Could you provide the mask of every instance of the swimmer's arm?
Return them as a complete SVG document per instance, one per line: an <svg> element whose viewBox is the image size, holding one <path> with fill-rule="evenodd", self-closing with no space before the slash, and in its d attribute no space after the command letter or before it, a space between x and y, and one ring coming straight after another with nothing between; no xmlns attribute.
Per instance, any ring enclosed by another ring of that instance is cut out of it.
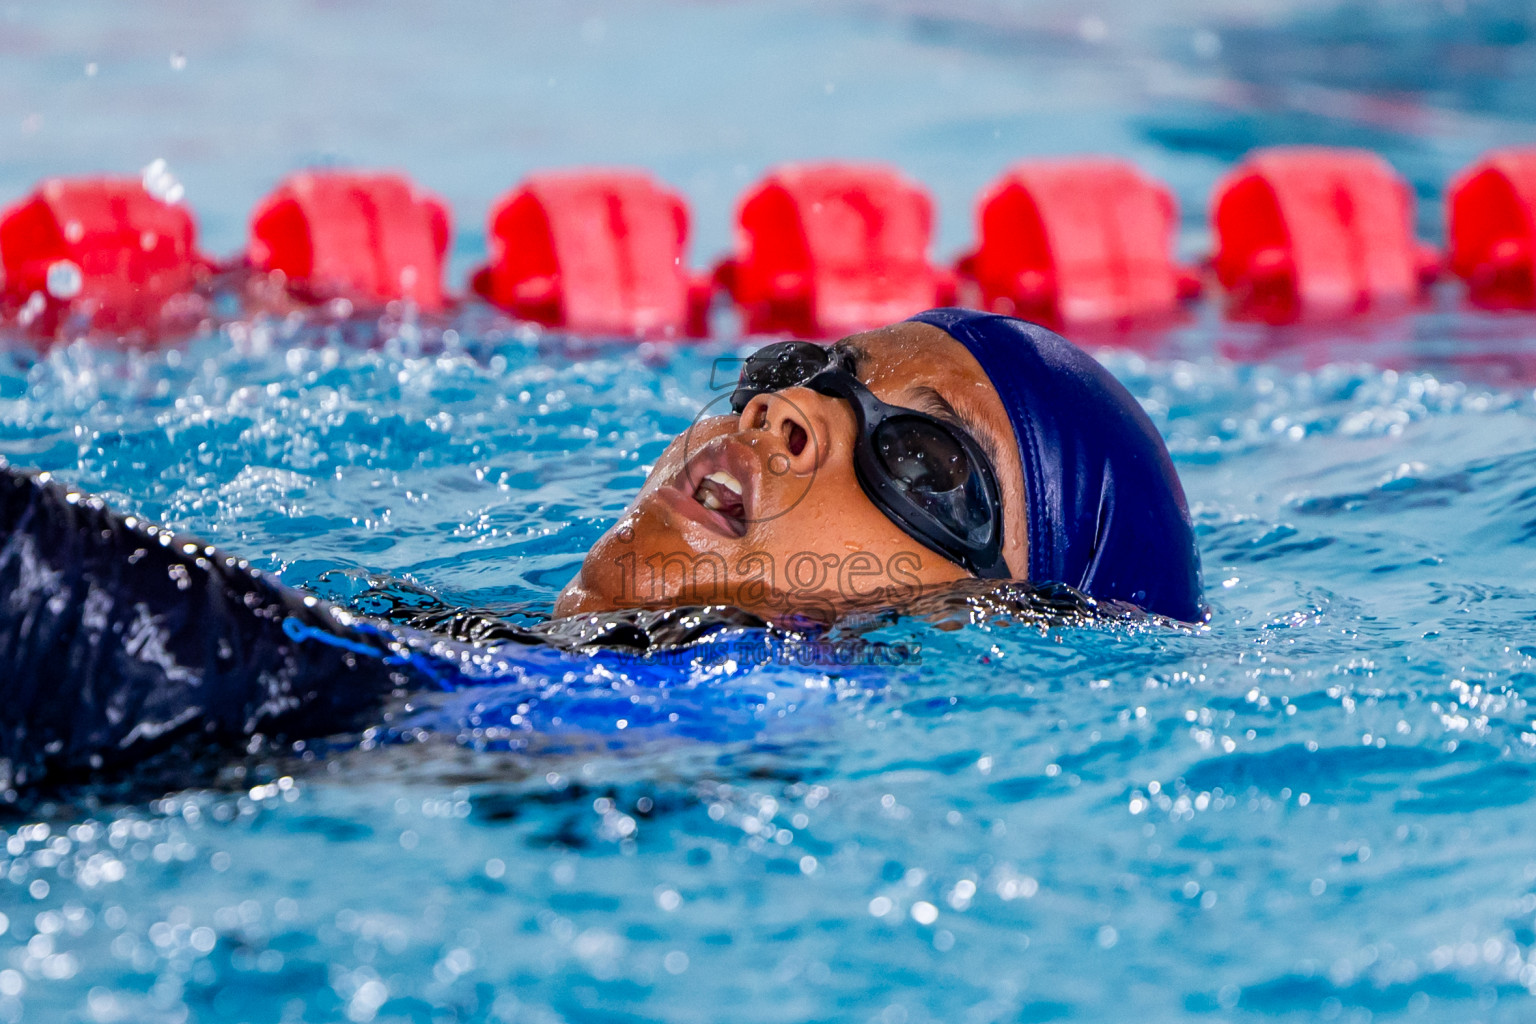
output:
<svg viewBox="0 0 1536 1024"><path fill-rule="evenodd" d="M99 501L41 476L22 474L0 464L0 783L0 793L114 772L171 749L191 757L212 749L243 749L254 735L282 741L344 732L360 726L401 679L381 658L356 653L380 645L378 637L357 633L329 607L209 547L118 514Z"/></svg>

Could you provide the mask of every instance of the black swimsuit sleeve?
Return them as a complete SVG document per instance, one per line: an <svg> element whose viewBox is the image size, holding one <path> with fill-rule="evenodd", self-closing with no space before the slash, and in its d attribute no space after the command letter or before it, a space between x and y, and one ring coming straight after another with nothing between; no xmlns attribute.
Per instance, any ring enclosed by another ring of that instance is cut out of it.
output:
<svg viewBox="0 0 1536 1024"><path fill-rule="evenodd" d="M376 719L385 696L407 680L388 661L389 637L209 546L114 512L105 503L39 475L23 474L0 464L0 793L14 801L18 793L73 780L108 779L151 756L198 758L211 750L243 750L254 735L281 742L352 731Z"/></svg>

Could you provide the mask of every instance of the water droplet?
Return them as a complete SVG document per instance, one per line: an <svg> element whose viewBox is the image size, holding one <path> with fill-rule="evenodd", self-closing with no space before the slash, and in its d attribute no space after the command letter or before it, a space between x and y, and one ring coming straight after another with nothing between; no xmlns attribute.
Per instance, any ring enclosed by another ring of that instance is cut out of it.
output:
<svg viewBox="0 0 1536 1024"><path fill-rule="evenodd" d="M71 299L79 295L83 288L83 275L80 269L74 262L67 260L58 260L49 266L46 275L46 287L50 296L62 301Z"/></svg>
<svg viewBox="0 0 1536 1024"><path fill-rule="evenodd" d="M18 323L24 327L29 327L46 308L47 303L46 299L42 293L34 291L30 296L17 315Z"/></svg>
<svg viewBox="0 0 1536 1024"><path fill-rule="evenodd" d="M144 168L142 175L142 183L145 191L153 197L167 204L177 204L184 196L184 188L170 171L167 162L162 158L157 158Z"/></svg>

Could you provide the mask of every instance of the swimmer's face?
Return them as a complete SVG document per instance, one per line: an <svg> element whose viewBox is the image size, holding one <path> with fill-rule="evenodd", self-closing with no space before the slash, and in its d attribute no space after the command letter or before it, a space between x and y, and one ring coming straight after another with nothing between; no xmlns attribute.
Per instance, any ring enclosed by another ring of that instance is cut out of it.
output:
<svg viewBox="0 0 1536 1024"><path fill-rule="evenodd" d="M589 552L579 572L556 601L556 614L570 615L630 608L725 603L776 618L795 613L828 618L852 607L899 603L968 576L966 570L908 535L867 498L855 475L857 420L849 402L797 387L754 397L739 415L706 417L673 441L659 458L633 504ZM1004 505L1003 551L1014 577L1025 578L1027 563L1023 481L1017 448L1005 409L979 364L959 342L931 324L903 323L845 339L857 356L853 372L882 401L958 422L993 460Z"/></svg>

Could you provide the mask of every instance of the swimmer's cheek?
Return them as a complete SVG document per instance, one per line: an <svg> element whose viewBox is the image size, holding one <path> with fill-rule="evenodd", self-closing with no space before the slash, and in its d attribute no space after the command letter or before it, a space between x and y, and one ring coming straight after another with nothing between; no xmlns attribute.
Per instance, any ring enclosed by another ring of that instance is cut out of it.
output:
<svg viewBox="0 0 1536 1024"><path fill-rule="evenodd" d="M656 575L658 552L674 552L682 549L683 542L665 509L648 501L644 489L639 499L590 549L576 575L557 598L554 614L564 616L664 605L669 595L658 591Z"/></svg>
<svg viewBox="0 0 1536 1024"><path fill-rule="evenodd" d="M901 605L911 601L920 595L923 589L923 581L917 574L922 568L920 557L913 552L898 552L888 560L886 568L890 581L889 588L884 596L887 603L894 605Z"/></svg>

